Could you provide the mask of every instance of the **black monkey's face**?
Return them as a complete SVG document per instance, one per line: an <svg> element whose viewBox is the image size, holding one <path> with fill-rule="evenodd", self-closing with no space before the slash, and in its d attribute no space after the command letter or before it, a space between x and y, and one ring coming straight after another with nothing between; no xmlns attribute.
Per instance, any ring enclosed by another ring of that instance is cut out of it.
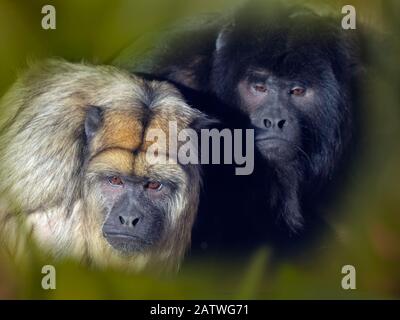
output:
<svg viewBox="0 0 400 320"><path fill-rule="evenodd" d="M321 150L322 146L318 145L322 135L335 135L333 131L339 124L338 86L328 63L320 63L319 67L323 68L321 77L310 75L309 70L295 69L295 65L292 61L290 73L275 73L265 68L250 67L245 71L242 79L238 82L236 90L241 109L248 114L255 132L255 142L258 150L268 161L284 163L303 157L309 157Z"/></svg>
<svg viewBox="0 0 400 320"><path fill-rule="evenodd" d="M214 89L219 98L228 104L241 109L248 115L255 130L256 145L261 154L269 161L283 164L298 159L306 166L311 166L317 175L323 170L327 173L352 132L347 128L343 131L351 122L348 106L350 69L351 60L347 49L339 31L340 24L336 26L313 14L288 10L281 12L275 17L258 8L251 16L236 17L235 23L222 31L218 37L212 77Z"/></svg>
<svg viewBox="0 0 400 320"><path fill-rule="evenodd" d="M299 113L304 112L312 112L312 108L314 107L315 93L313 88L299 81L295 81L278 77L266 70L258 69L249 69L246 73L245 78L240 81L237 89L239 94L241 107L249 116L255 131L256 144L260 152L269 160L284 160L288 161L295 157L301 148L301 137L302 135L299 117Z"/></svg>

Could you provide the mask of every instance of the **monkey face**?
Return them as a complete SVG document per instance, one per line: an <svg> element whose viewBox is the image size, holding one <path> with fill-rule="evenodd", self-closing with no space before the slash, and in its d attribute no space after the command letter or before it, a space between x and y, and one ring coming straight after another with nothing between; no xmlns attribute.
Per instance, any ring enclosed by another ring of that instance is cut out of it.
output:
<svg viewBox="0 0 400 320"><path fill-rule="evenodd" d="M158 250L163 251L165 245L171 245L171 238L182 236L178 230L184 223L191 225L194 216L186 214L190 201L197 206L198 196L197 186L189 186L189 180L199 180L198 170L172 161L165 163L151 160L152 153L148 151L149 147L154 148L157 141L146 141L147 133L154 128L168 135L169 121L175 121L179 128L187 127L191 120L182 116L182 110L168 103L168 99L164 94L162 102L153 101L152 107L145 106L142 100L128 103L130 108L113 108L90 106L86 112L85 131L88 147L86 181L87 196L93 209L87 211L96 213L92 226L102 244L112 251L125 255L132 255ZM161 143L157 147L159 154L168 155L168 146ZM186 104L184 110L193 113ZM174 104L183 102L174 98Z"/></svg>
<svg viewBox="0 0 400 320"><path fill-rule="evenodd" d="M143 179L137 179L129 177L111 176L101 180L101 186L107 205L108 211L102 229L103 235L109 244L114 248L122 252L128 252L141 251L157 243L160 239L164 231L165 222L167 215L167 208L168 194L172 191L162 183L156 180L147 181Z"/></svg>
<svg viewBox="0 0 400 320"><path fill-rule="evenodd" d="M335 136L335 130L340 127L339 119L340 107L339 100L336 95L338 85L330 71L329 64L321 62L320 68L325 68L325 72L313 72L324 76L313 76L299 67L293 71L295 77L289 71L285 74L270 71L266 68L249 68L244 74L244 78L238 82L237 93L240 100L240 106L249 116L252 125L255 130L255 142L258 150L268 161L273 162L286 163L300 158L307 161L309 157L321 151L322 147L318 144L324 136ZM293 70L296 61L290 61L290 66ZM289 60L290 55L285 59Z"/></svg>
<svg viewBox="0 0 400 320"><path fill-rule="evenodd" d="M288 83L264 71L256 70L249 70L246 74L245 78L238 83L238 93L240 97L242 109L248 114L255 131L255 142L258 149L268 160L290 160L296 156L297 150L301 145L299 120L293 104L303 104L312 102L312 91L304 89L303 86Z"/></svg>
<svg viewBox="0 0 400 320"><path fill-rule="evenodd" d="M88 191L91 205L96 208L90 212L96 212L94 227L98 235L109 247L121 254L128 255L143 253L163 246L170 235L176 233L182 222L193 218L184 214L185 203L179 202L180 196L188 193L186 182L190 177L191 173L178 165L170 164L162 166L148 164L146 158L145 151L135 155L126 151L117 150L99 153L99 155L92 160L88 174Z"/></svg>
<svg viewBox="0 0 400 320"><path fill-rule="evenodd" d="M101 199L103 213L99 220L102 225L101 229L102 235L109 245L114 249L122 253L127 254L139 252L145 252L146 250L159 245L160 241L165 235L170 226L174 225L174 219L177 217L170 217L169 210L171 207L170 202L174 197L179 189L178 183L159 176L153 178L131 175L105 172L104 174L97 174L95 185ZM181 175L185 178L185 172L180 172Z"/></svg>
<svg viewBox="0 0 400 320"><path fill-rule="evenodd" d="M92 205L97 208L90 211L98 213L96 217L96 231L103 240L114 250L126 255L141 253L162 246L165 239L179 228L180 221L186 219L184 210L185 204L180 202L180 195L188 192L186 184L191 174L182 167L176 164L167 164L163 165L149 164L146 158L146 149L135 154L127 150L112 149L114 150L102 151L92 159L89 165L88 180L88 192L93 198Z"/></svg>

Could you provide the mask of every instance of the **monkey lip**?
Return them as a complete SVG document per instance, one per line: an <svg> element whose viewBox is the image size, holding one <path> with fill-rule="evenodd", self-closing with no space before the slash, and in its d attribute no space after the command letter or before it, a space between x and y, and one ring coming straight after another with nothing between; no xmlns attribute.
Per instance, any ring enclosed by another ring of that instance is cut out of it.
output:
<svg viewBox="0 0 400 320"><path fill-rule="evenodd" d="M106 237L115 237L128 238L139 239L139 237L132 235L124 233L110 232L106 232L102 234Z"/></svg>
<svg viewBox="0 0 400 320"><path fill-rule="evenodd" d="M128 233L111 231L107 232L108 231L104 231L102 235L106 238L114 238L125 239L133 241L141 242L145 244L151 244L151 242L147 241L141 237L139 236L133 235Z"/></svg>
<svg viewBox="0 0 400 320"><path fill-rule="evenodd" d="M136 241L145 242L142 238L131 234L126 233L110 232L103 232L103 236L106 238L117 238L131 240Z"/></svg>
<svg viewBox="0 0 400 320"><path fill-rule="evenodd" d="M256 136L255 141L257 144L268 145L272 145L270 146L281 144L287 144L291 143L287 140L279 137L275 137L271 136L273 137L257 137Z"/></svg>
<svg viewBox="0 0 400 320"><path fill-rule="evenodd" d="M140 237L125 233L111 232L103 232L103 235L108 243L116 250L124 254L128 254L136 252L141 252L152 245L152 242L147 241Z"/></svg>

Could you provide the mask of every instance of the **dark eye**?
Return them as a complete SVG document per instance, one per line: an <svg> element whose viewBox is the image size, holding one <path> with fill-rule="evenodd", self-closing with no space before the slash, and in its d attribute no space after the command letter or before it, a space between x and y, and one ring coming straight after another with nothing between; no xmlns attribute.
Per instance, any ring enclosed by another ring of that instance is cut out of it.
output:
<svg viewBox="0 0 400 320"><path fill-rule="evenodd" d="M117 176L113 176L108 179L110 184L116 186L122 186L124 183L121 177Z"/></svg>
<svg viewBox="0 0 400 320"><path fill-rule="evenodd" d="M145 188L151 190L160 191L163 187L162 183L161 183L157 181L152 181L148 182L145 186Z"/></svg>
<svg viewBox="0 0 400 320"><path fill-rule="evenodd" d="M290 94L296 96L304 96L304 95L306 91L306 89L302 87L295 87L290 90Z"/></svg>
<svg viewBox="0 0 400 320"><path fill-rule="evenodd" d="M267 90L267 88L265 84L261 83L254 83L256 84L252 84L252 89L257 92L261 93L265 93Z"/></svg>

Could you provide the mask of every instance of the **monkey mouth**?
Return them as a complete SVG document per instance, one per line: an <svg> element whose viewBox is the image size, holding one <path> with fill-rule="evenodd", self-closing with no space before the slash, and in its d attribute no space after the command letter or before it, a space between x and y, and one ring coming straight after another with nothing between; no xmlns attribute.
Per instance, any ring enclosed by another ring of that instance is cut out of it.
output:
<svg viewBox="0 0 400 320"><path fill-rule="evenodd" d="M260 151L265 150L279 150L283 148L285 149L290 148L291 144L288 140L278 137L264 137L259 138L256 138L255 141L257 146L259 147Z"/></svg>
<svg viewBox="0 0 400 320"><path fill-rule="evenodd" d="M275 141L275 140L279 141L283 141L289 143L290 143L289 139L288 138L285 134L281 133L274 132L270 132L267 130L259 129L255 129L255 140L256 142L267 141Z"/></svg>
<svg viewBox="0 0 400 320"><path fill-rule="evenodd" d="M128 241L133 241L142 242L140 243L151 245L152 243L143 239L143 238L138 236L126 233L110 232L105 232L107 233L103 233L103 235L106 239L113 238L121 239L125 239Z"/></svg>
<svg viewBox="0 0 400 320"><path fill-rule="evenodd" d="M107 242L116 250L122 253L127 254L137 252L141 252L145 249L153 245L153 243L149 242L138 236L126 233L110 232L102 233Z"/></svg>
<svg viewBox="0 0 400 320"><path fill-rule="evenodd" d="M283 138L279 137L271 136L264 137L260 136L262 137L256 137L255 140L258 144L258 142L269 141L277 141L290 143L289 141Z"/></svg>
<svg viewBox="0 0 400 320"><path fill-rule="evenodd" d="M141 238L137 236L125 233L109 232L105 233L103 233L103 236L106 238L112 237L123 238L128 238L136 240L140 240Z"/></svg>

